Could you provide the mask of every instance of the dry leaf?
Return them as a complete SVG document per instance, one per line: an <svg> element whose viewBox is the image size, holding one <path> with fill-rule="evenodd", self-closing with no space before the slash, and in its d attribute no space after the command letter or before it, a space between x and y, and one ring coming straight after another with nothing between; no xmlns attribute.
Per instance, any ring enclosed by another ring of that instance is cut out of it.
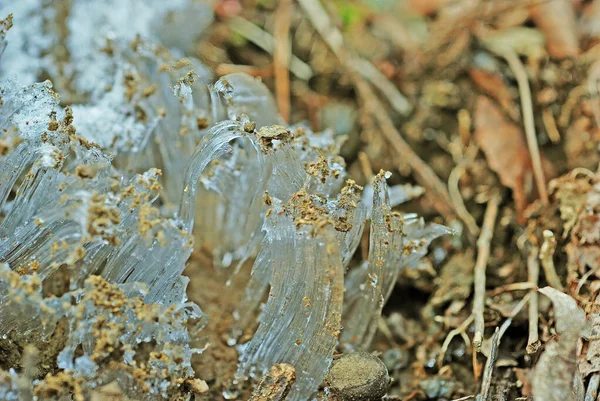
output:
<svg viewBox="0 0 600 401"><path fill-rule="evenodd" d="M551 299L554 309L555 329L561 340L575 340L582 335L582 331L587 324L585 313L579 306L576 300L563 292L548 286L540 289L539 292Z"/></svg>
<svg viewBox="0 0 600 401"><path fill-rule="evenodd" d="M513 98L501 75L496 73L476 68L471 68L469 71L469 75L474 82L485 94L494 98L501 105L504 110L512 119L517 120L519 117L519 112L518 107Z"/></svg>
<svg viewBox="0 0 600 401"><path fill-rule="evenodd" d="M557 58L573 57L578 55L580 51L578 37L576 16L573 4L571 0L549 0L540 2L530 7L530 14L535 23L544 34L546 39L547 50L550 55Z"/></svg>
<svg viewBox="0 0 600 401"><path fill-rule="evenodd" d="M585 357L580 363L580 371L585 376L595 372L600 372L600 340L597 339L600 338L600 314L594 314L591 318L591 330L589 344L585 353Z"/></svg>
<svg viewBox="0 0 600 401"><path fill-rule="evenodd" d="M527 145L521 130L504 116L498 107L488 98L484 96L479 96L474 115L475 128L474 139L478 145L484 152L490 168L497 173L502 184L513 190L513 195L517 212L521 223L523 222L523 214L528 202L528 198L532 198L535 194L532 165ZM546 179L554 176L554 170L542 155L542 163Z"/></svg>
<svg viewBox="0 0 600 401"><path fill-rule="evenodd" d="M575 224L571 233L570 242L566 248L569 264L581 272L591 269L595 270L600 268L600 188L598 184L594 185L590 185L586 179L580 179L581 184L574 187L580 191L588 187L587 192L575 197L567 203L572 211L571 216L576 210L576 215ZM562 204L561 206L561 216L562 214Z"/></svg>
<svg viewBox="0 0 600 401"><path fill-rule="evenodd" d="M566 294L551 287L546 287L538 290L552 301L554 307L555 325L556 331L559 335L557 339L548 342L534 369L532 384L534 400L555 401L582 401L585 391L582 376L578 368L576 360L576 349L577 341L582 335L587 325L585 313L573 298Z"/></svg>

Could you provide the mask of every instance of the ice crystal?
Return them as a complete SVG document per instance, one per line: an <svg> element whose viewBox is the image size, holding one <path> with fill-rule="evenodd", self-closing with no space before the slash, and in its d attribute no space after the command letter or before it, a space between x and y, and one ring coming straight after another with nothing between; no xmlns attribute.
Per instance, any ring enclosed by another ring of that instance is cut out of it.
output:
<svg viewBox="0 0 600 401"><path fill-rule="evenodd" d="M58 367L71 375L74 380L85 380L80 384L85 391L116 380L125 388L131 389L140 388L146 399L165 399L173 389L180 386L187 380L193 379L194 373L191 367L191 355L203 351L189 347L190 340L186 325L187 319L204 317L196 305L185 302L185 284L179 287L179 303L167 307L160 304L147 305L142 301L146 291L143 285L136 283L119 286L111 284L98 276L91 276L86 279L81 289L68 292L60 297L43 297L40 278L37 274L21 276L3 264L0 268L0 335L7 336L12 331L27 333L32 343L42 346L60 323L67 327L67 338L57 358ZM37 383L37 391L43 393L44 381Z"/></svg>
<svg viewBox="0 0 600 401"><path fill-rule="evenodd" d="M0 12L13 12L17 29L10 29L10 17L0 22L0 46L12 59L0 68L0 211L0 336L42 347L56 343L55 372L36 382L32 392L40 399L57 396L57 388L78 398L93 388L116 380L130 394L147 399L165 398L194 385L190 356L201 351L191 347L188 319L206 319L197 305L187 302L185 291L188 279L181 276L194 244L212 252L215 266L235 275L245 261L252 261L252 272L234 316L229 343L236 346L243 331L253 326L259 310L258 327L249 343L239 345L238 380L267 372L274 364L287 363L295 367L297 379L290 392L289 400L307 400L318 390L338 346L353 349L367 348L401 269L415 267L432 240L449 231L439 225L426 225L420 218L391 211L393 206L419 194L419 189L397 186L389 190L384 171L364 190L347 177L344 160L339 156L342 140L331 132L316 133L302 125L286 126L266 85L244 74L227 75L213 82L212 73L193 57L183 58L213 18L210 9L189 0L163 1L74 0L67 11L38 0L29 0L11 5L0 5ZM0 371L0 396L12 400L24 391L19 374ZM368 261L353 261L368 218L370 222ZM32 83L42 75L51 77L73 106L63 108L51 82ZM54 51L58 42L71 56L66 60ZM13 78L4 79L9 72L26 83Z"/></svg>

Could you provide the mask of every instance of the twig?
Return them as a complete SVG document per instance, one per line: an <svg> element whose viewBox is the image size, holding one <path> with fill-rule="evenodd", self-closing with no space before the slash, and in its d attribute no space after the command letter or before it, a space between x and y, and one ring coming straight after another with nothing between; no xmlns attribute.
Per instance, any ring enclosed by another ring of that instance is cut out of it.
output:
<svg viewBox="0 0 600 401"><path fill-rule="evenodd" d="M358 93L362 100L362 106L368 109L375 119L384 137L391 145L393 149L400 158L410 166L419 185L427 189L430 195L433 197L435 209L445 218L452 221L458 214L452 207L452 201L445 185L426 163L422 160L419 157L396 129L385 109L373 91L365 81L359 77L355 76L355 85Z"/></svg>
<svg viewBox="0 0 600 401"><path fill-rule="evenodd" d="M350 53L344 46L344 42L342 34L332 23L326 11L318 0L297 0L300 6L316 30L346 68L361 75L379 89L388 100L394 109L403 115L408 115L412 110L412 106L404 95L369 61L356 56Z"/></svg>
<svg viewBox="0 0 600 401"><path fill-rule="evenodd" d="M517 305L511 312L510 316L505 321L500 328L497 327L492 339L492 345L490 355L487 360L485 366L481 391L478 400L481 401L487 401L489 394L489 389L491 385L494 367L497 359L497 355L501 339L512 323L513 318L519 313L527 302L530 301L530 294L527 294Z"/></svg>
<svg viewBox="0 0 600 401"><path fill-rule="evenodd" d="M538 322L539 317L538 304L538 293L536 289L530 291L529 314L528 312L529 330L528 341L526 351L529 354L535 353L539 347ZM528 281L537 287L539 279L539 270L538 251L537 247L532 245L529 254L527 262L528 276Z"/></svg>
<svg viewBox="0 0 600 401"><path fill-rule="evenodd" d="M542 119L547 132L549 138L553 144L560 142L561 137L559 132L553 115L551 111L545 108L542 112Z"/></svg>
<svg viewBox="0 0 600 401"><path fill-rule="evenodd" d="M563 291L563 286L557 274L553 260L553 258L557 242L553 232L549 230L544 230L543 233L544 240L540 250L540 259L545 277L549 284L556 289Z"/></svg>
<svg viewBox="0 0 600 401"><path fill-rule="evenodd" d="M483 316L486 280L486 268L490 252L490 244L493 234L494 227L500 201L500 196L496 194L492 196L488 203L485 214L480 236L477 242L478 253L475 267L473 312L475 325L475 332L473 341L476 351L480 350L483 338L484 324L484 320Z"/></svg>
<svg viewBox="0 0 600 401"><path fill-rule="evenodd" d="M482 386L480 394L481 395L480 400L483 401L487 401L489 396L489 389L490 389L493 372L497 358L498 349L500 340L499 332L499 328L497 328L492 338L491 348L490 355L487 359L484 370Z"/></svg>
<svg viewBox="0 0 600 401"><path fill-rule="evenodd" d="M273 51L274 69L276 98L279 111L284 120L288 123L290 115L290 82L289 75L290 43L289 35L291 23L292 5L291 0L281 0L274 16L274 47Z"/></svg>
<svg viewBox="0 0 600 401"><path fill-rule="evenodd" d="M408 115L412 111L412 107L405 96L382 74L380 70L373 65L370 61L357 57L352 57L351 65L355 67L355 70L359 73L381 92L388 100L393 109L403 115Z"/></svg>
<svg viewBox="0 0 600 401"><path fill-rule="evenodd" d="M526 138L532 161L535 180L540 197L543 203L547 205L549 201L541 158L536 136L531 95L527 73L522 63L516 54L512 49L503 49L500 53L505 59L513 72L517 81L521 102L522 112Z"/></svg>
<svg viewBox="0 0 600 401"><path fill-rule="evenodd" d="M456 335L460 335L468 348L470 345L470 341L468 337L465 332L469 325L473 322L474 316L472 313L460 326L450 331L446 337L440 350L440 353L438 357L438 366L442 366L444 358L449 346Z"/></svg>
<svg viewBox="0 0 600 401"><path fill-rule="evenodd" d="M372 166L366 153L362 151L361 150L358 154L358 159L362 170L366 180L366 182L370 182L374 176Z"/></svg>
<svg viewBox="0 0 600 401"><path fill-rule="evenodd" d="M591 275L597 273L600 269L600 268L596 267L596 268L588 270L581 278L578 283L578 284L575 290L575 295L578 295L581 289Z"/></svg>
<svg viewBox="0 0 600 401"><path fill-rule="evenodd" d="M487 294L490 297L492 297L505 292L515 291L519 291L535 289L537 287L529 282L520 282L508 284L504 286L498 287L488 291Z"/></svg>
<svg viewBox="0 0 600 401"><path fill-rule="evenodd" d="M465 167L464 164L458 164L451 172L448 179L448 191L453 203L454 209L459 217L465 224L470 234L476 237L479 233L479 228L475 220L466 208L459 189L459 182L462 175L465 171Z"/></svg>
<svg viewBox="0 0 600 401"><path fill-rule="evenodd" d="M273 36L252 23L241 17L236 16L229 19L230 25L233 31L242 36L271 55L272 54L275 46ZM312 77L313 73L311 67L294 55L291 55L289 67L291 73L295 75L298 78L306 81Z"/></svg>
<svg viewBox="0 0 600 401"><path fill-rule="evenodd" d="M512 323L512 321L516 315L520 312L526 303L529 302L530 298L530 294L528 293L517 305L511 312L509 316L505 322L504 322L500 328L499 335L499 341L510 326Z"/></svg>
<svg viewBox="0 0 600 401"><path fill-rule="evenodd" d="M322 5L318 0L297 0L301 7L317 31L336 55L340 61L350 72L355 86L359 95L363 101L363 107L368 108L371 114L377 122L382 133L392 146L397 155L405 161L412 169L418 184L429 190L434 200L434 207L444 218L451 220L458 215L452 205L452 201L445 185L426 163L422 161L396 129L384 106L364 79L359 75L364 72L356 70L356 59L352 57L348 50L344 48L343 37L339 31L331 23L330 19Z"/></svg>

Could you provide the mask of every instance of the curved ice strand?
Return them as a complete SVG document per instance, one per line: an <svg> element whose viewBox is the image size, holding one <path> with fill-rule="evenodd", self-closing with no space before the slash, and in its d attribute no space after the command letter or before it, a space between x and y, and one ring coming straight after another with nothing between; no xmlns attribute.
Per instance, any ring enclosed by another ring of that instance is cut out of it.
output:
<svg viewBox="0 0 600 401"><path fill-rule="evenodd" d="M212 90L222 96L226 109L227 114L229 119L234 120L240 119L243 113L246 115L260 127L271 125L283 125L284 121L278 113L278 109L271 93L267 86L258 79L243 73L234 73L223 76L215 83Z"/></svg>
<svg viewBox="0 0 600 401"><path fill-rule="evenodd" d="M197 148L190 160L185 175L185 186L182 193L178 216L182 222L184 227L188 232L192 231L194 223L194 215L195 199L199 178L211 161L216 159L231 149L229 142L238 138L245 137L249 138L256 152L258 165L262 166L261 176L266 177L266 165L263 154L258 144L249 136L243 130L241 122L227 120L219 123L209 130L205 138ZM261 179L259 185L255 189L253 196L260 197L264 189L265 179Z"/></svg>
<svg viewBox="0 0 600 401"><path fill-rule="evenodd" d="M271 263L270 294L259 319L260 324L252 340L242 349L238 374L243 377L257 369L262 372L268 370L274 363L288 363L301 368L297 372L297 379L287 399L295 401L307 400L316 391L330 365L340 330L343 289L343 273L342 260L333 227L327 225L315 236L307 230L298 230L288 216L281 216L268 234L262 246L270 248L271 255L268 260L256 259L262 263Z"/></svg>
<svg viewBox="0 0 600 401"><path fill-rule="evenodd" d="M345 283L347 289L344 316L344 329L341 340L346 349L366 349L371 343L376 331L383 307L391 294L401 270L415 265L427 252L428 245L436 238L451 231L445 227L434 224L426 225L423 220L410 216L403 216L391 211L390 197L385 175L381 173L373 179L373 204L371 218L369 257L362 265L349 273L346 278Z"/></svg>

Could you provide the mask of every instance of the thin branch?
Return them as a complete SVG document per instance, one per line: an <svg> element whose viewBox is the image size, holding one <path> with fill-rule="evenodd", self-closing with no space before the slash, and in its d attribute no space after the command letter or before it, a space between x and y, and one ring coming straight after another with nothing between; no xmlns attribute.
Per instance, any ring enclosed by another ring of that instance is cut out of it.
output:
<svg viewBox="0 0 600 401"><path fill-rule="evenodd" d="M529 314L528 312L529 330L528 341L526 349L527 353L531 354L536 352L540 344L538 332L538 322L539 318L538 303L538 293L536 289L533 289L530 293ZM527 262L528 276L528 281L537 287L539 279L539 271L538 250L536 246L531 246Z"/></svg>
<svg viewBox="0 0 600 401"><path fill-rule="evenodd" d="M483 315L484 311L485 292L486 282L486 268L490 253L490 243L492 238L500 201L500 196L496 194L492 196L488 203L484 216L484 220L480 236L477 242L478 253L475 267L473 312L475 324L475 332L473 342L476 350L480 351L483 338L484 326L484 319Z"/></svg>
<svg viewBox="0 0 600 401"><path fill-rule="evenodd" d="M476 237L479 233L479 228L475 220L466 208L459 189L459 183L460 179L465 172L465 168L464 164L458 164L451 172L448 179L448 186L449 194L452 200L454 208L459 217L465 224L470 234Z"/></svg>
<svg viewBox="0 0 600 401"><path fill-rule="evenodd" d="M532 100L528 77L525 68L515 52L511 49L505 49L499 52L505 59L513 72L517 81L521 102L523 119L526 137L527 142L532 161L534 175L538 192L543 203L547 205L549 201L544 173L535 129Z"/></svg>
<svg viewBox="0 0 600 401"><path fill-rule="evenodd" d="M230 18L229 22L233 31L242 36L269 54L273 54L275 43L274 37L251 22L239 16ZM296 56L292 55L291 56L289 67L291 73L295 75L298 78L305 81L309 80L313 74L312 68Z"/></svg>
<svg viewBox="0 0 600 401"><path fill-rule="evenodd" d="M292 0L281 0L274 16L274 43L273 56L276 98L279 111L284 120L288 123L290 115L290 90L289 67L289 61L291 52L290 47L290 40L289 36L291 24L292 4Z"/></svg>
<svg viewBox="0 0 600 401"><path fill-rule="evenodd" d="M384 106L367 83L360 75L372 70L361 68L357 69L357 65L365 65L357 61L344 46L343 35L332 24L326 11L318 0L298 0L299 4L316 30L336 55L340 61L350 72L359 95L363 101L363 107L367 108L378 124L382 134L392 146L397 155L410 165L417 181L423 187L428 189L434 200L434 207L444 218L451 220L458 215L452 206L452 202L446 187L428 165L424 162L419 157L396 129ZM369 79L369 73L364 77Z"/></svg>
<svg viewBox="0 0 600 401"><path fill-rule="evenodd" d="M362 151L361 150L358 154L358 159L362 170L365 177L366 182L370 182L372 179L374 175L371 163L366 153Z"/></svg>
<svg viewBox="0 0 600 401"><path fill-rule="evenodd" d="M534 289L537 287L529 282L517 282L494 288L494 289L487 291L487 296L492 297L505 292L517 291L521 291Z"/></svg>
<svg viewBox="0 0 600 401"><path fill-rule="evenodd" d="M493 372L497 358L498 351L501 339L504 334L511 324L514 317L521 311L524 306L530 299L530 294L527 294L511 312L510 316L505 321L500 328L497 327L492 339L492 345L490 355L486 362L485 368L484 370L482 386L480 394L478 398L481 401L486 401L489 397L489 390L493 376Z"/></svg>
<svg viewBox="0 0 600 401"><path fill-rule="evenodd" d="M438 358L438 366L443 366L443 360L448 349L448 348L455 336L460 335L463 339L467 347L471 346L469 338L466 334L466 330L471 323L472 323L474 319L474 315L472 313L460 326L450 331L446 337L440 350Z"/></svg>
<svg viewBox="0 0 600 401"><path fill-rule="evenodd" d="M554 254L557 242L553 232L549 230L544 230L543 234L544 240L540 250L540 259L545 277L549 284L556 289L563 291L563 286L556 271L553 259Z"/></svg>
<svg viewBox="0 0 600 401"><path fill-rule="evenodd" d="M530 294L528 293L511 312L509 316L505 322L504 322L500 328L499 335L499 341L510 326L512 324L512 320L522 309L527 302L529 302L530 298Z"/></svg>
<svg viewBox="0 0 600 401"><path fill-rule="evenodd" d="M363 102L362 106L367 108L376 121L384 137L390 144L397 155L410 166L416 179L420 186L426 188L433 199L435 208L445 219L452 220L459 215L453 208L452 200L445 185L433 171L413 150L396 129L385 109L371 88L362 78L355 76L354 81L357 91Z"/></svg>
<svg viewBox="0 0 600 401"><path fill-rule="evenodd" d="M542 112L542 119L547 132L549 138L554 145L560 142L561 138L560 132L559 132L553 115L551 111L545 108Z"/></svg>
<svg viewBox="0 0 600 401"><path fill-rule="evenodd" d="M330 18L326 11L318 0L297 0L300 6L316 30L346 68L361 75L382 92L396 111L405 116L411 113L412 107L407 98L369 61L352 54L345 48L342 34L331 22Z"/></svg>
<svg viewBox="0 0 600 401"><path fill-rule="evenodd" d="M496 330L492 338L490 355L487 359L486 364L484 370L482 386L480 394L480 399L483 401L487 401L489 397L489 392L491 384L494 369L497 358L498 350L500 341L499 330L497 327Z"/></svg>

